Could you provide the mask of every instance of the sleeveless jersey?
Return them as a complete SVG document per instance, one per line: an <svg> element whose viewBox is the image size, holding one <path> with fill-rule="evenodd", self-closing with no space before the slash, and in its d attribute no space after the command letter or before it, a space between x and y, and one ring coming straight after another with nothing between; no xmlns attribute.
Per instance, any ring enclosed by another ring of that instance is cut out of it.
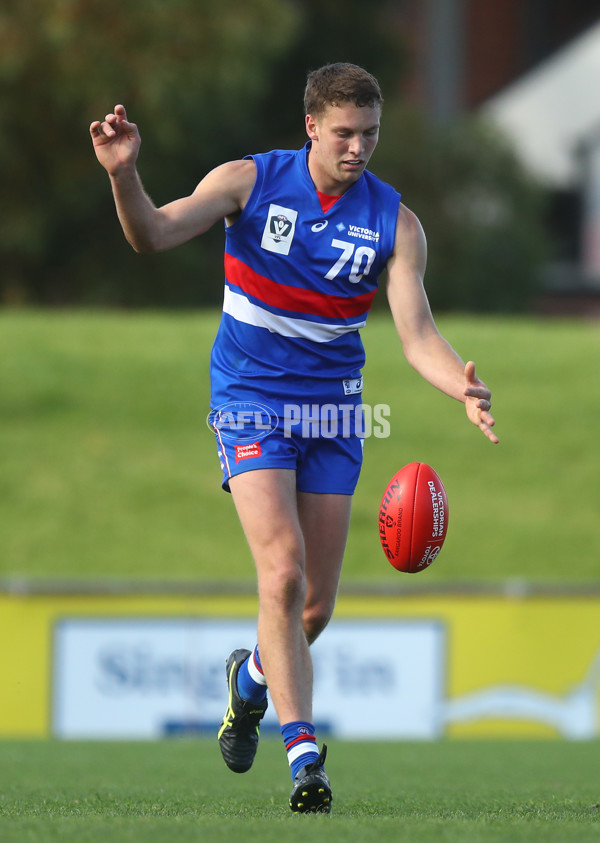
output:
<svg viewBox="0 0 600 843"><path fill-rule="evenodd" d="M257 167L256 181L245 209L233 225L226 227L224 304L222 317L211 355L212 406L240 397L240 391L272 398L294 395L307 400L325 393L327 383L360 377L365 353L359 331L364 326L377 289L378 277L393 252L400 194L367 170L324 214L306 163L310 142L299 151L278 150L251 156Z"/></svg>

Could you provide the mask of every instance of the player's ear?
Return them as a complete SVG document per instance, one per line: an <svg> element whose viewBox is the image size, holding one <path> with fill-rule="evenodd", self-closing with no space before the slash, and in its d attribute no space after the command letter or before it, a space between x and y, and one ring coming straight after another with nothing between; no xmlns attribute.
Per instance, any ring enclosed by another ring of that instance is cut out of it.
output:
<svg viewBox="0 0 600 843"><path fill-rule="evenodd" d="M314 116L310 114L307 114L305 119L306 131L309 139L314 141L318 139L317 125Z"/></svg>

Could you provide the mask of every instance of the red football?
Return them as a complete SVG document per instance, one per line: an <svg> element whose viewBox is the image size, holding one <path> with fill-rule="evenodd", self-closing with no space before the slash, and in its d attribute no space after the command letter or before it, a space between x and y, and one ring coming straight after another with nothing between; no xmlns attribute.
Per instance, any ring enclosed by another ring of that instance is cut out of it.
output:
<svg viewBox="0 0 600 843"><path fill-rule="evenodd" d="M413 462L400 469L389 482L382 499L379 512L379 535L383 550L391 565L401 571L411 573L422 571L432 563L439 553L446 537L448 522L448 506L446 493L440 478L431 466L425 463Z"/></svg>

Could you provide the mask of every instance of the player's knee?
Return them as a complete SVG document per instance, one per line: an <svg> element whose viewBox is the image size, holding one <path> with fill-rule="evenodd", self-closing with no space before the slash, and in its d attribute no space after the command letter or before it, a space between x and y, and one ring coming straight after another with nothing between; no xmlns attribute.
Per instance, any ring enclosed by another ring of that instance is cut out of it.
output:
<svg viewBox="0 0 600 843"><path fill-rule="evenodd" d="M279 565L263 578L260 593L261 604L264 608L268 604L272 607L284 613L288 614L298 610L298 606L304 603L306 592L306 582L303 569L300 564L291 561Z"/></svg>
<svg viewBox="0 0 600 843"><path fill-rule="evenodd" d="M302 619L304 631L309 644L312 644L325 628L329 622L333 613L334 601L322 601L305 607Z"/></svg>

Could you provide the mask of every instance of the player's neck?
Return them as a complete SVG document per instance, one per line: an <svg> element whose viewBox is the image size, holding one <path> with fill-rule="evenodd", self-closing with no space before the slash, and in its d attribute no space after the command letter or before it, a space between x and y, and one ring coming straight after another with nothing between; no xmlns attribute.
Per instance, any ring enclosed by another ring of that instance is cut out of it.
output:
<svg viewBox="0 0 600 843"><path fill-rule="evenodd" d="M307 158L307 163L309 174L318 193L330 196L335 196L340 197L349 190L355 182L353 181L339 180L327 172L321 165L315 154L309 151Z"/></svg>

